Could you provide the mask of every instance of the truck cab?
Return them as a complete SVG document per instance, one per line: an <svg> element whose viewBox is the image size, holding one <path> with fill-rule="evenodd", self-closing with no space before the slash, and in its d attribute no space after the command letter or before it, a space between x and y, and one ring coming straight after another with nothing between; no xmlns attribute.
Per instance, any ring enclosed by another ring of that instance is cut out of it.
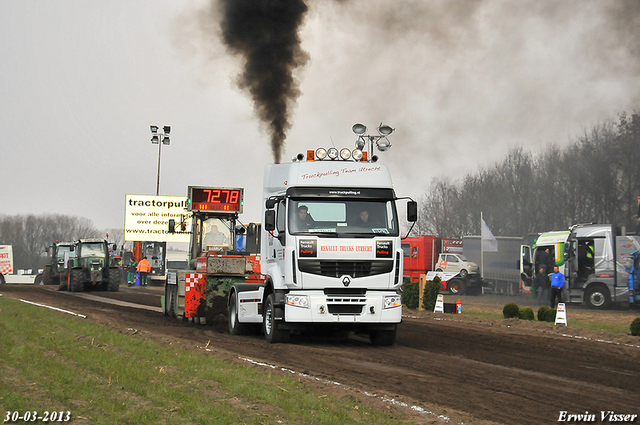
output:
<svg viewBox="0 0 640 425"><path fill-rule="evenodd" d="M565 291L569 302L583 302L592 308L603 309L609 308L613 304L628 304L630 300L629 273L627 266L632 260L631 252L640 249L640 239L636 236L618 236L613 225L591 224L573 226L565 244L565 261L564 274L567 282Z"/></svg>
<svg viewBox="0 0 640 425"><path fill-rule="evenodd" d="M400 241L400 223L396 207L396 197L388 169L383 165L355 161L323 160L317 152L310 151L305 162L302 154L293 163L266 165L263 192L264 209L261 243L261 270L267 281L256 291L237 291L238 300L229 301L243 306L246 311L238 311L237 323L246 322L256 317L255 308L249 312L250 300L259 300L262 308L263 329L267 342L285 342L291 333L318 327L342 331L355 331L368 334L375 345L390 345L394 343L397 326L402 317L400 289L403 275L403 254ZM407 205L407 220L416 221L416 204L411 200Z"/></svg>

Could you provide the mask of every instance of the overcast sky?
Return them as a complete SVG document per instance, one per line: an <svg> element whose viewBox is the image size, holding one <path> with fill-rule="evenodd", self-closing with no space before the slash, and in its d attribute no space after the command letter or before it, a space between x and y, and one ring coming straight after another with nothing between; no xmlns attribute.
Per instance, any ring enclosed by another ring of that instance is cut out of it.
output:
<svg viewBox="0 0 640 425"><path fill-rule="evenodd" d="M283 154L283 163L299 152L320 146L353 147L356 138L350 127L358 121L374 130L381 121L395 128L392 150L380 154L381 162L389 165L399 196L421 197L433 176L449 176L453 181L501 159L510 147L523 146L526 150L539 151L550 144L563 146L590 126L640 108L640 17L638 0L550 1L311 0L299 35L310 60L295 73L302 91L290 114L291 127ZM251 99L234 84L242 62L226 52L217 35L218 17L207 13L208 1L139 0L99 2L84 0L1 0L0 5L0 172L0 214L58 213L90 218L99 230L123 227L125 194L156 194L158 147L151 144L149 125L171 125L171 146L162 146L160 195L186 195L187 185L245 187L245 222L260 220L263 166L273 161L267 133L255 114Z"/></svg>

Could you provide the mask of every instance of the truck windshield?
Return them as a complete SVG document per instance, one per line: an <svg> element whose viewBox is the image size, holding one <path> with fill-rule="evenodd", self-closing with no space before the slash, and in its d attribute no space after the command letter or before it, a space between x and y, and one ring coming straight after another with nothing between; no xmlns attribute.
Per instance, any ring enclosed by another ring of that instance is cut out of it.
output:
<svg viewBox="0 0 640 425"><path fill-rule="evenodd" d="M378 235L395 236L399 234L397 215L394 200L368 200L364 201L339 199L320 199L314 198L313 200L291 199L289 203L288 227L291 234L320 234L346 236L374 236Z"/></svg>

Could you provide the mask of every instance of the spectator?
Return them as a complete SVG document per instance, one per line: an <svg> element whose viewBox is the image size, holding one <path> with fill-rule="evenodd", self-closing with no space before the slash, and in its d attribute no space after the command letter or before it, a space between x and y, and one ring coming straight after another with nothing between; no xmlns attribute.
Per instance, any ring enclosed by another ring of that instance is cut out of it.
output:
<svg viewBox="0 0 640 425"><path fill-rule="evenodd" d="M535 285L537 288L538 294L537 292L538 306L546 305L549 298L549 291L550 283L548 275L544 272L544 268L540 267L539 271L536 275L535 281Z"/></svg>
<svg viewBox="0 0 640 425"><path fill-rule="evenodd" d="M132 255L129 262L127 266L128 275L127 276L127 281L128 285L132 285L135 284L135 275L137 268L137 264L135 260Z"/></svg>
<svg viewBox="0 0 640 425"><path fill-rule="evenodd" d="M137 272L139 273L140 277L140 285L143 286L147 286L147 277L151 270L151 266L146 256L140 261L140 262L137 267Z"/></svg>
<svg viewBox="0 0 640 425"><path fill-rule="evenodd" d="M560 272L558 266L554 266L554 272L551 277L551 293L550 304L551 308L556 308L556 300L561 303L562 301L562 291L565 283L565 279L564 275Z"/></svg>
<svg viewBox="0 0 640 425"><path fill-rule="evenodd" d="M551 271L553 267L554 261L552 261L551 255L549 251L549 248L545 248L541 253L540 251L539 260L539 264L538 262L539 267L544 269L544 272L546 276Z"/></svg>

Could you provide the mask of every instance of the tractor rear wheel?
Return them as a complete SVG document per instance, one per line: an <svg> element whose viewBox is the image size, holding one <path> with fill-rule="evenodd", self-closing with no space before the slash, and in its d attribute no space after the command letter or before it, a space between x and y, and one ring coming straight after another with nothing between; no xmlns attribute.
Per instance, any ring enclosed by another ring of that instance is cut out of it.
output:
<svg viewBox="0 0 640 425"><path fill-rule="evenodd" d="M53 275L52 266L47 264L44 268L43 272L42 279L44 285L50 285L54 283L53 280Z"/></svg>
<svg viewBox="0 0 640 425"><path fill-rule="evenodd" d="M82 269L71 269L70 272L70 281L69 290L72 292L82 292L84 289L84 274Z"/></svg>
<svg viewBox="0 0 640 425"><path fill-rule="evenodd" d="M109 278L107 288L108 292L115 292L119 291L120 283L122 279L122 270L115 267L109 268Z"/></svg>

